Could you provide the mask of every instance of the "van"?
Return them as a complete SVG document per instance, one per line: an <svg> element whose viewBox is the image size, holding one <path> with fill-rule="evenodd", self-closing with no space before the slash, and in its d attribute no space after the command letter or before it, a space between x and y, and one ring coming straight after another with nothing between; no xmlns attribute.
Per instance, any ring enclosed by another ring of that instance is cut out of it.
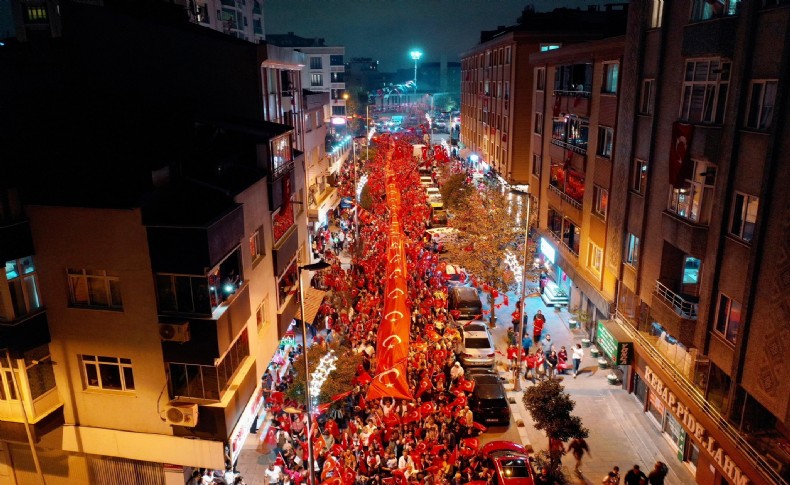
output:
<svg viewBox="0 0 790 485"><path fill-rule="evenodd" d="M448 295L448 311L453 315L455 310L459 312L459 316L454 319L457 321L471 321L482 314L482 303L476 288L468 286L459 286L449 288Z"/></svg>
<svg viewBox="0 0 790 485"><path fill-rule="evenodd" d="M482 372L478 373L476 372L469 375L475 381L475 387L469 402L470 408L472 411L476 421L487 426L492 425L502 425L507 426L510 424L511 412L506 393L503 386L501 377L494 373Z"/></svg>

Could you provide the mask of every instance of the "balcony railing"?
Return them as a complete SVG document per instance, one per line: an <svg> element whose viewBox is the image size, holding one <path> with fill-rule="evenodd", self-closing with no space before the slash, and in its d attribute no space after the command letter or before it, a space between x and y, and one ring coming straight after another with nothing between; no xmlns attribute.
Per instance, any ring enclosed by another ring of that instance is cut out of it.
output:
<svg viewBox="0 0 790 485"><path fill-rule="evenodd" d="M562 148L570 150L574 152L582 155L586 155L587 151L586 146L586 141L585 143L585 147L580 147L571 143L566 142L555 138L551 138L551 143Z"/></svg>
<svg viewBox="0 0 790 485"><path fill-rule="evenodd" d="M656 281L656 286L655 290L657 295L661 297L664 301L670 305L679 316L689 319L696 319L697 317L698 303L687 301L659 281Z"/></svg>
<svg viewBox="0 0 790 485"><path fill-rule="evenodd" d="M581 210L582 208L582 203L574 199L554 185L549 185L548 188L559 196L564 201L571 205L575 208Z"/></svg>
<svg viewBox="0 0 790 485"><path fill-rule="evenodd" d="M652 345L650 341L639 331L633 326L634 322L625 316L617 308L616 317L625 323L619 326L630 335L634 342L639 344L646 354L649 354L659 367L670 376L672 380L683 392L686 397L702 410L711 421L715 423L720 431L726 435L761 474L773 483L782 484L788 484L779 474L765 459L755 447L748 442L742 434L716 409L708 403L698 389Z"/></svg>
<svg viewBox="0 0 790 485"><path fill-rule="evenodd" d="M554 90L554 95L557 96L578 97L587 98L591 98L591 91L563 90Z"/></svg>

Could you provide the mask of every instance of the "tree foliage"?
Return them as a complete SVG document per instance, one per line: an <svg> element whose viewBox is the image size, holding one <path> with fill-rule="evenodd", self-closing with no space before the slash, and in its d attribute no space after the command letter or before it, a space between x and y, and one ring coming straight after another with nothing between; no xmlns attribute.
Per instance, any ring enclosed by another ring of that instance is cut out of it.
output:
<svg viewBox="0 0 790 485"><path fill-rule="evenodd" d="M522 229L515 225L514 218L509 212L508 197L498 188L492 185L476 189L462 183L450 196L450 200L459 192L453 203L450 225L460 230L457 237L446 244L448 260L465 268L477 280L479 288L486 288L490 309L490 323L494 325L495 317L494 292L502 293L513 290L516 282L513 273L505 262L505 249L511 245ZM456 180L456 176L451 176L449 180Z"/></svg>
<svg viewBox="0 0 790 485"><path fill-rule="evenodd" d="M308 349L308 359L311 373L315 371L321 359L328 351L333 349L338 358L335 364L336 369L331 372L322 387L318 399L319 404L330 402L332 396L348 391L354 387L351 382L361 361L361 356L353 352L350 347L334 341L332 344L324 346L314 345ZM286 397L299 403L305 403L305 378L303 357L300 355L292 364L296 372L292 383L286 391Z"/></svg>
<svg viewBox="0 0 790 485"><path fill-rule="evenodd" d="M446 176L443 180L440 189L441 196L446 209L453 211L457 208L466 208L466 200L472 188L466 182L466 173L456 173Z"/></svg>
<svg viewBox="0 0 790 485"><path fill-rule="evenodd" d="M553 438L563 442L576 437L587 438L589 434L589 429L583 426L581 418L571 414L575 406L575 402L564 391L564 386L554 379L550 379L526 388L523 397L523 403L533 419L535 428L545 431L549 440Z"/></svg>

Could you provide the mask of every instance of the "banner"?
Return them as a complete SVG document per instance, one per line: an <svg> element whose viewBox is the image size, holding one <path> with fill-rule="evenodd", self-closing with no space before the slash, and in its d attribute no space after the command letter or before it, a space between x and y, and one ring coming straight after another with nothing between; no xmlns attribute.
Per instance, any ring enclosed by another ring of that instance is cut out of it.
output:
<svg viewBox="0 0 790 485"><path fill-rule="evenodd" d="M669 183L675 187L684 180L691 177L693 168L693 163L690 158L689 150L694 130L694 125L677 122L673 122L671 144L669 154Z"/></svg>

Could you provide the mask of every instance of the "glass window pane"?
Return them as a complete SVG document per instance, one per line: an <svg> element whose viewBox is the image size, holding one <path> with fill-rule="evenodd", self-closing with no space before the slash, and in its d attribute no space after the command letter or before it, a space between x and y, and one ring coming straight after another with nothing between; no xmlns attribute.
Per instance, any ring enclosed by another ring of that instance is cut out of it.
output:
<svg viewBox="0 0 790 485"><path fill-rule="evenodd" d="M8 384L9 396L10 400L18 400L14 378L11 371L6 371L6 380Z"/></svg>
<svg viewBox="0 0 790 485"><path fill-rule="evenodd" d="M731 342L736 342L741 320L742 305L738 302L734 300L731 300L730 309L727 325L726 336L727 340Z"/></svg>
<svg viewBox="0 0 790 485"><path fill-rule="evenodd" d="M35 271L33 260L34 259L30 256L19 259L21 260L19 261L20 265L20 269L22 274L29 274Z"/></svg>
<svg viewBox="0 0 790 485"><path fill-rule="evenodd" d="M123 389L119 366L116 364L99 364L99 369L102 389L123 390Z"/></svg>
<svg viewBox="0 0 790 485"><path fill-rule="evenodd" d="M5 264L6 278L10 280L19 276L19 272L17 268L17 264L16 259L12 261L7 261Z"/></svg>
<svg viewBox="0 0 790 485"><path fill-rule="evenodd" d="M99 387L100 384L97 369L95 364L89 363L85 363L86 380L89 387Z"/></svg>
<svg viewBox="0 0 790 485"><path fill-rule="evenodd" d="M758 120L760 116L760 102L762 95L763 83L754 83L752 86L752 91L749 103L748 117L746 123L748 127L758 127Z"/></svg>
<svg viewBox="0 0 790 485"><path fill-rule="evenodd" d="M125 389L128 390L134 390L135 388L133 374L131 367L123 367L123 373Z"/></svg>
<svg viewBox="0 0 790 485"><path fill-rule="evenodd" d="M178 308L176 299L176 295L173 288L173 280L171 276L167 275L157 275L156 279L157 289L157 294L160 311L177 311Z"/></svg>
<svg viewBox="0 0 790 485"><path fill-rule="evenodd" d="M30 312L37 310L41 308L41 304L38 292L37 285L37 280L35 275L30 275L23 278L23 282L25 291L27 298L28 307Z"/></svg>
<svg viewBox="0 0 790 485"><path fill-rule="evenodd" d="M116 279L109 280L111 304L112 307L122 307L121 293L120 286L120 281Z"/></svg>
<svg viewBox="0 0 790 485"><path fill-rule="evenodd" d="M108 306L108 298L106 285L106 281L104 278L94 277L88 277L88 288L90 301L90 305L95 306Z"/></svg>
<svg viewBox="0 0 790 485"><path fill-rule="evenodd" d="M756 224L756 220L758 208L758 198L748 197L748 201L744 213L742 239L746 241L751 241L753 237Z"/></svg>
<svg viewBox="0 0 790 485"><path fill-rule="evenodd" d="M740 194L736 194L734 202L732 222L731 233L735 235L740 237L743 224L744 196Z"/></svg>

